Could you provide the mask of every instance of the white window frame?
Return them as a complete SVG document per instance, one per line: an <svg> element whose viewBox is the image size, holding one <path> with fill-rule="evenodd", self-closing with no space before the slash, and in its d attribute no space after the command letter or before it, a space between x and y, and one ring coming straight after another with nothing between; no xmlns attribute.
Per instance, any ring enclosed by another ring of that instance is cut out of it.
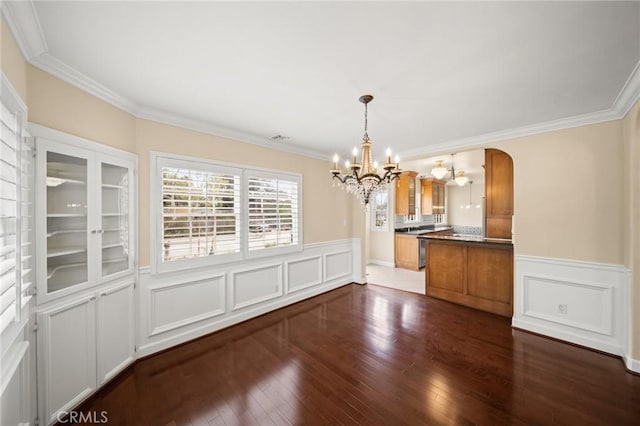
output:
<svg viewBox="0 0 640 426"><path fill-rule="evenodd" d="M371 216L370 219L370 227L371 231L382 232L389 231L390 211L390 192L388 188L384 188L386 189L381 189L372 194L372 199L370 211ZM375 222L376 220L376 212L378 204L376 197L382 194L386 194L387 200L387 206L385 215L386 219L385 225L381 226L377 226Z"/></svg>
<svg viewBox="0 0 640 426"><path fill-rule="evenodd" d="M216 161L176 154L153 151L150 154L150 180L151 254L151 265L152 273L162 273L209 266L227 264L257 258L262 258L282 255L288 253L303 251L303 183L301 174ZM163 167L172 167L216 173L225 173L236 174L240 176L239 214L240 221L240 251L236 253L197 257L164 262L162 258L163 231L162 172ZM298 242L292 245L268 248L248 252L248 221L249 217L248 200L248 176L269 177L284 180L295 180L298 184L298 215L297 224Z"/></svg>
<svg viewBox="0 0 640 426"><path fill-rule="evenodd" d="M3 336L11 335L15 336L16 330L15 325L27 324L28 318L28 305L32 297L33 285L34 253L33 242L33 219L28 216L28 208L25 208L25 204L34 202L32 196L25 200L22 198L24 188L33 193L33 180L27 183L27 188L23 180L24 149L33 154L34 150L27 140L28 135L26 131L27 113L27 107L13 87L4 73L0 73L1 79L1 99L3 107L7 109L8 113L14 116L15 122L16 152L15 162L16 173L15 228L14 256L15 260L13 268L15 276L13 287L15 297L0 320L0 333L3 337L3 341L11 340ZM25 251L30 253L29 257L24 257L23 248L24 243L31 243L31 248ZM28 241L22 241L25 225L28 230ZM33 169L33 159L29 157L29 167ZM24 264L28 264L28 269L23 271Z"/></svg>

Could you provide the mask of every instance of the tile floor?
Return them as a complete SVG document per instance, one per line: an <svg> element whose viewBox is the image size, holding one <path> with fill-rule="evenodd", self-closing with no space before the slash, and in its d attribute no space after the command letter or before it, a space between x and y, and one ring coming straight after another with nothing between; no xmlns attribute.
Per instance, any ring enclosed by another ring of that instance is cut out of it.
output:
<svg viewBox="0 0 640 426"><path fill-rule="evenodd" d="M400 268L393 268L371 264L367 264L366 268L367 280L368 284L377 285L400 290L410 292L421 294L425 294L424 273L424 269L417 271L413 271Z"/></svg>

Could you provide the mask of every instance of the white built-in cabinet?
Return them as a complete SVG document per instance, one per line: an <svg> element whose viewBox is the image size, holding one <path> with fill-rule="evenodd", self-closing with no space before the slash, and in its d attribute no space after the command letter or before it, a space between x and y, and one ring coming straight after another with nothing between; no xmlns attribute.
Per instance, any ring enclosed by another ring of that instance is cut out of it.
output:
<svg viewBox="0 0 640 426"><path fill-rule="evenodd" d="M135 157L130 154L119 157L43 138L36 138L37 160L36 186L38 249L39 268L38 273L38 302L42 303L75 293L80 290L132 274L134 265L134 244L132 231L134 223L134 179Z"/></svg>
<svg viewBox="0 0 640 426"><path fill-rule="evenodd" d="M38 334L39 362L41 406L41 413L45 416L46 424L56 422L58 413L72 409L134 360L134 331L133 280L125 279L103 289L56 303L38 313Z"/></svg>
<svg viewBox="0 0 640 426"><path fill-rule="evenodd" d="M129 153L39 126L33 126L36 150L36 249L39 409L41 418L47 425L56 421L59 412L71 410L135 359L134 332L134 298L136 255L136 181L137 156Z"/></svg>

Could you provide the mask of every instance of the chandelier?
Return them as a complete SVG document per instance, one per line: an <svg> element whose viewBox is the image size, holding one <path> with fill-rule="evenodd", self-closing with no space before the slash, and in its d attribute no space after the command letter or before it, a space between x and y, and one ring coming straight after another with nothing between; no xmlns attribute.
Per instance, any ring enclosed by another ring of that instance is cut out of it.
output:
<svg viewBox="0 0 640 426"><path fill-rule="evenodd" d="M351 164L348 160L345 163L346 170L343 174L338 166L339 156L335 154L333 160L333 167L331 171L335 187L335 180L339 181L338 186L344 188L347 192L352 194L359 198L362 203L366 206L369 202L371 194L380 189L385 187L392 181L398 178L401 173L399 166L399 160L396 155L395 162L391 163L391 152L388 148L386 152L387 158L386 162L382 167L385 173L381 176L377 173L378 162L372 162L371 147L371 143L367 131L368 120L367 113L367 104L373 100L373 96L369 95L363 95L358 100L365 105L364 124L364 133L362 145L362 159L361 163L357 163L358 149L354 147L353 152L353 160Z"/></svg>

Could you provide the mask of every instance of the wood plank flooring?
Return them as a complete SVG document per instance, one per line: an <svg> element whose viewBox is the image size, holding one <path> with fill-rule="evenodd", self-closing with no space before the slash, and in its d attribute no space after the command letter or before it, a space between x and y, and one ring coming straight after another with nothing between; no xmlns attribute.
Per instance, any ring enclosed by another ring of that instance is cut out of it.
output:
<svg viewBox="0 0 640 426"><path fill-rule="evenodd" d="M349 285L224 330L140 362L83 407L82 412L105 411L111 425L305 425L344 424L382 425L461 424L501 425L505 424L624 425L640 424L640 377L626 372L620 359L512 329L508 319L419 295L375 286Z"/></svg>

